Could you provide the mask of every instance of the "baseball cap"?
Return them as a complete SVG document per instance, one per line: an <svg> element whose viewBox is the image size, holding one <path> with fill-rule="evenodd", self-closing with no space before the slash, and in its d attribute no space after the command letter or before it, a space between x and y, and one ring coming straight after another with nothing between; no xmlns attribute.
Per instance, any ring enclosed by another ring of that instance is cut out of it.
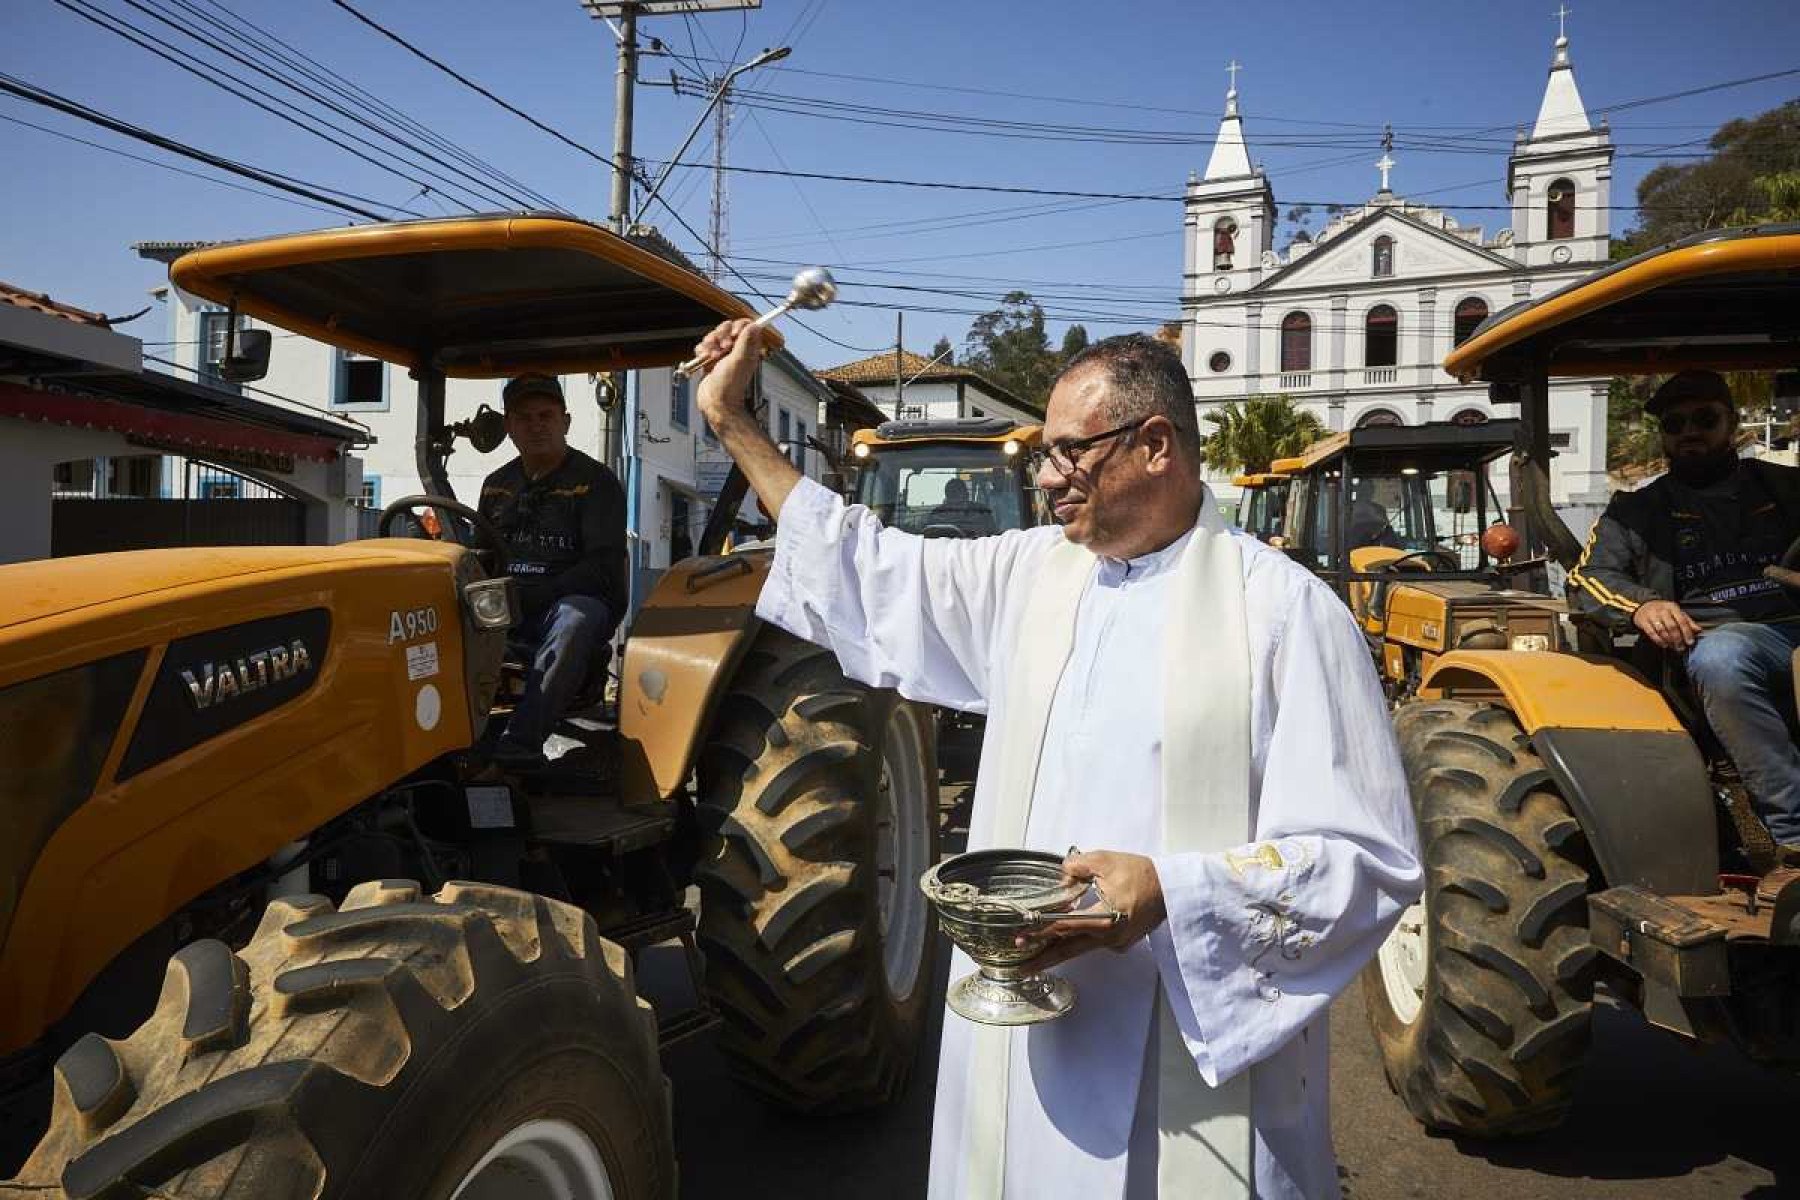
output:
<svg viewBox="0 0 1800 1200"><path fill-rule="evenodd" d="M1677 373L1661 384L1645 405L1645 411L1652 415L1659 415L1667 408L1679 402L1700 400L1722 403L1736 412L1736 404L1725 378L1714 370L1692 369Z"/></svg>
<svg viewBox="0 0 1800 1200"><path fill-rule="evenodd" d="M502 392L503 407L510 408L515 402L531 397L550 398L566 409L566 402L560 383L555 377L540 373L527 373L514 378L507 383Z"/></svg>

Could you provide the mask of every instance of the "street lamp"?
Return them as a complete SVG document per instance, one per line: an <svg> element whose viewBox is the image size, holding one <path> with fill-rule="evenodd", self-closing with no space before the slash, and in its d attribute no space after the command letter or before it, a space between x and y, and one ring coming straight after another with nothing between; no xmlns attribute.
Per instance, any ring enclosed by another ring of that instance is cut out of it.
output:
<svg viewBox="0 0 1800 1200"><path fill-rule="evenodd" d="M710 100L686 136L680 147L666 164L649 189L634 218L634 223L640 222L674 168L691 145L712 112L723 99L734 79L739 75L758 67L782 60L790 55L791 47L780 47L764 50L754 58L733 68L724 75Z"/></svg>

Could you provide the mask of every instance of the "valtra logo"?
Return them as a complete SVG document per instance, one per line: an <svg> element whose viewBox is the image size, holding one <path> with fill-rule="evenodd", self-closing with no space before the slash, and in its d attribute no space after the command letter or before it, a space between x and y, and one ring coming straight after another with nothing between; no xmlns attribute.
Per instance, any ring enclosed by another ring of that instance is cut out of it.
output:
<svg viewBox="0 0 1800 1200"><path fill-rule="evenodd" d="M287 645L276 645L218 665L210 661L179 672L197 711L236 699L276 683L295 678L313 668L312 657L304 641L296 638Z"/></svg>

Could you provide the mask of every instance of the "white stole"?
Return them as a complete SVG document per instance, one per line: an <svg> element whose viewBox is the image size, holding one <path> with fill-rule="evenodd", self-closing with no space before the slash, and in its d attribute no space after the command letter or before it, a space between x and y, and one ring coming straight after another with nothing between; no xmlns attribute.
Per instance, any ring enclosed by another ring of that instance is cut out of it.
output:
<svg viewBox="0 0 1800 1200"><path fill-rule="evenodd" d="M1177 563L1163 659L1164 706L1161 768L1164 852L1225 850L1252 840L1249 782L1250 750L1250 670L1241 555L1206 490L1194 532ZM1053 700L1074 645L1077 613L1095 572L1097 558L1082 547L1065 541L1052 549L1031 585L1010 659L992 845L1022 846ZM1193 1196L1216 1200L1254 1196L1249 1072L1211 1089L1202 1079L1159 986L1156 1015L1158 1084L1158 1196ZM973 1031L971 1094L981 1096L968 1114L969 1196L972 1200L1003 1200L1009 1054L1012 1029L978 1025Z"/></svg>

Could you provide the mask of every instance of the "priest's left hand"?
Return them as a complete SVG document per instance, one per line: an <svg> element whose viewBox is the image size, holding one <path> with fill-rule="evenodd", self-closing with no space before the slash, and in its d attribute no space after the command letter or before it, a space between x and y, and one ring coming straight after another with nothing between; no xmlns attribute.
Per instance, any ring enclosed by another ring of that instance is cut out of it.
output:
<svg viewBox="0 0 1800 1200"><path fill-rule="evenodd" d="M1093 922L1060 922L1051 924L1046 931L1053 940L1045 950L1022 968L1039 971L1101 947L1120 952L1143 938L1167 918L1164 897L1153 861L1146 856L1110 851L1097 851L1070 856L1064 863L1064 875L1072 880L1092 882L1103 906L1123 914L1123 919L1112 925L1098 925Z"/></svg>

